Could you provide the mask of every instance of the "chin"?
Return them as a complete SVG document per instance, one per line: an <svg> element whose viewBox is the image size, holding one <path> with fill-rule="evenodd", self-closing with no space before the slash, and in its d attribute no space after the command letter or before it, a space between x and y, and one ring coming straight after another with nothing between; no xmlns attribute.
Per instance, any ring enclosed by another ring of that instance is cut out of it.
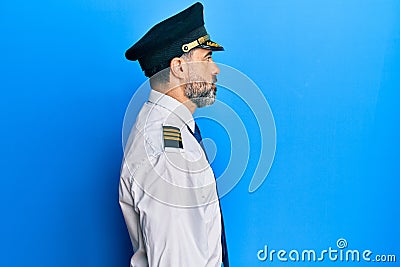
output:
<svg viewBox="0 0 400 267"><path fill-rule="evenodd" d="M205 98L203 98L196 100L193 101L196 105L199 109L200 108L204 107L209 106L215 103L216 98L215 97L215 93L213 98L212 96Z"/></svg>

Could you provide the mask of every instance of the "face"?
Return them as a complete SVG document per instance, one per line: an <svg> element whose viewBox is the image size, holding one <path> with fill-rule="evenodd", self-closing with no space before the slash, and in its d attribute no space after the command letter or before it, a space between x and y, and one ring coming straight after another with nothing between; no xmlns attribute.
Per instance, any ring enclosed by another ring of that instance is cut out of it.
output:
<svg viewBox="0 0 400 267"><path fill-rule="evenodd" d="M216 86L215 84L217 80L216 76L220 71L216 64L213 62L212 55L212 51L207 49L197 48L192 53L191 59L187 60L188 64L188 74L187 81L185 85L185 94L191 101L197 105L197 107L202 107L210 105L215 102L216 94Z"/></svg>

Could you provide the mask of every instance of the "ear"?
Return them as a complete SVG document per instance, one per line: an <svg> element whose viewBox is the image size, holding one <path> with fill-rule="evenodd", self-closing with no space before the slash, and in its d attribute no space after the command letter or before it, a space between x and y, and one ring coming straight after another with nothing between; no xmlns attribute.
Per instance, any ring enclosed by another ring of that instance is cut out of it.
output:
<svg viewBox="0 0 400 267"><path fill-rule="evenodd" d="M171 74L179 79L184 79L186 75L187 71L187 63L181 58L176 57L172 59L170 63L170 68Z"/></svg>

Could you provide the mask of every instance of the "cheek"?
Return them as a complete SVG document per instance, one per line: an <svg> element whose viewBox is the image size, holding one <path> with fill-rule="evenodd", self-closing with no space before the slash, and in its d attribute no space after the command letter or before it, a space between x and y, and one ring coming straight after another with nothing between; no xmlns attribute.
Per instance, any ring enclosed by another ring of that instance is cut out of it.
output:
<svg viewBox="0 0 400 267"><path fill-rule="evenodd" d="M202 69L201 72L204 78L205 77L210 77L208 76L212 73L212 69L210 64L205 64Z"/></svg>
<svg viewBox="0 0 400 267"><path fill-rule="evenodd" d="M200 62L196 64L194 69L192 70L197 74L195 75L199 76L204 79L208 80L208 79L212 73L212 65L207 62Z"/></svg>

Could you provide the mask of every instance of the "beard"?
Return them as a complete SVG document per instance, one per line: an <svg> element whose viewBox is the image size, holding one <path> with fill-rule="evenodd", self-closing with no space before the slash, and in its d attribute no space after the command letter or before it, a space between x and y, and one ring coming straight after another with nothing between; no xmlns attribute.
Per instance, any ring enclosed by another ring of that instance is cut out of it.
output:
<svg viewBox="0 0 400 267"><path fill-rule="evenodd" d="M203 78L192 71L189 75L189 81L185 84L185 88L184 92L186 96L194 103L195 103L198 108L203 107L211 105L215 102L216 96L216 91L213 87L215 83L208 82Z"/></svg>

